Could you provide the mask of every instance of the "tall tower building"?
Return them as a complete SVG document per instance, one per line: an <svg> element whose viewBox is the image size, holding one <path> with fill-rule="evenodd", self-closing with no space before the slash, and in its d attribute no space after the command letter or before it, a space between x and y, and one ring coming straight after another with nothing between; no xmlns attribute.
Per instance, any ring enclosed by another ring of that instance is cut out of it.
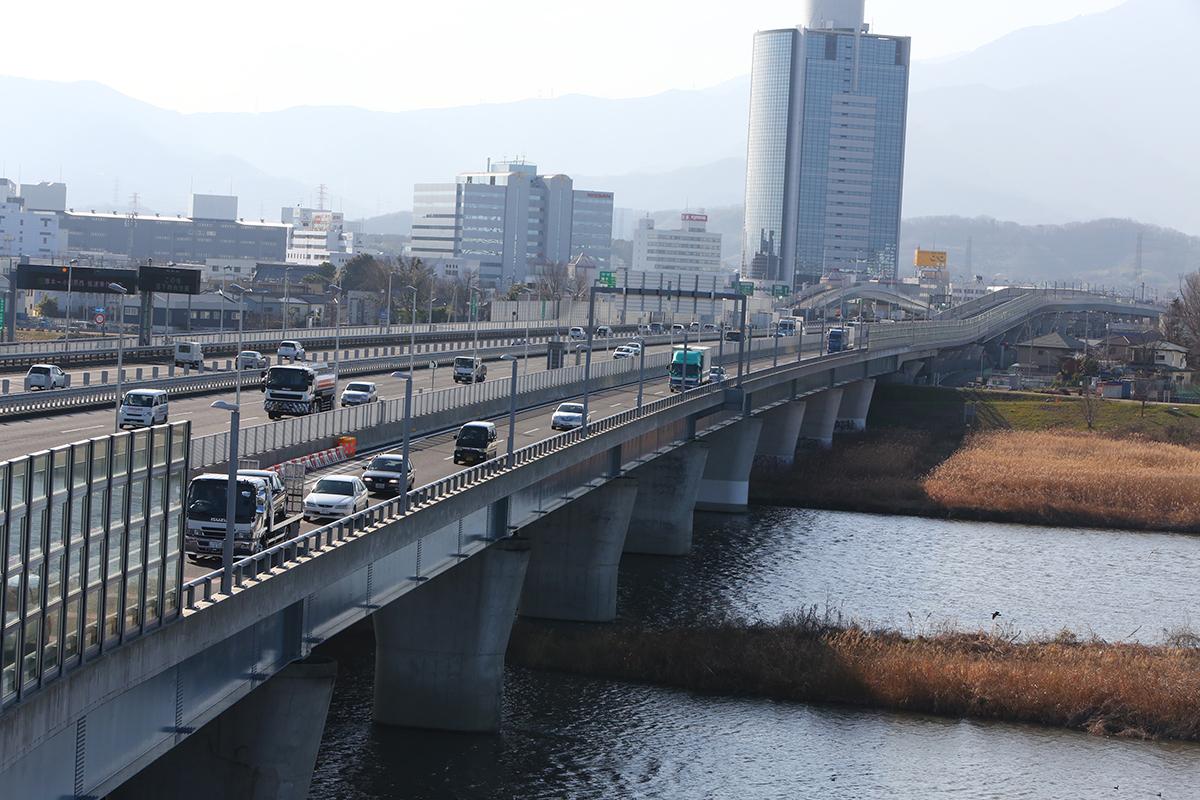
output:
<svg viewBox="0 0 1200 800"><path fill-rule="evenodd" d="M864 23L864 0L807 0L804 26L759 32L754 34L742 267L744 275L759 281L799 286L816 282L830 269L853 270L891 279L897 271L909 76L910 38L872 34Z"/></svg>

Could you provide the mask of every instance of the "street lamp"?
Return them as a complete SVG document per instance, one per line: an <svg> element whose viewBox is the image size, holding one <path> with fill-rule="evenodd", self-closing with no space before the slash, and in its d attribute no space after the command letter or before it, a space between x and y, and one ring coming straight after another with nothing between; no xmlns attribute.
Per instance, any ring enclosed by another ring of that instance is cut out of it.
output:
<svg viewBox="0 0 1200 800"><path fill-rule="evenodd" d="M386 329L389 336L391 332L391 318L392 294L392 283L395 271L389 270L388 275L388 281L385 311Z"/></svg>
<svg viewBox="0 0 1200 800"><path fill-rule="evenodd" d="M528 366L530 335L530 314L526 314L526 320L524 344L524 374L528 376ZM532 296L535 293L527 286L523 286L518 291L518 309L520 304L519 296L523 294ZM513 315L517 315L516 310Z"/></svg>
<svg viewBox="0 0 1200 800"><path fill-rule="evenodd" d="M119 325L118 330L118 354L116 415L114 431L119 433L120 427L120 412L122 401L123 345L123 331ZM124 310L124 298L127 292L124 286L116 283L110 283L107 288L111 292L119 295L119 301L121 322L123 322Z"/></svg>
<svg viewBox="0 0 1200 800"><path fill-rule="evenodd" d="M441 302L435 299L431 290L429 299L427 321L428 325L428 329L431 333L433 330L432 316L433 306L435 302Z"/></svg>
<svg viewBox="0 0 1200 800"><path fill-rule="evenodd" d="M342 287L334 284L329 284L327 288L335 292L333 303L335 304L335 357L334 361L335 379L335 393L337 383L340 379L340 322L341 316L340 312Z"/></svg>
<svg viewBox="0 0 1200 800"><path fill-rule="evenodd" d="M514 450L518 371L518 358L511 354L503 354L500 360L512 362L510 394L509 431L507 449L507 466L510 470L514 465Z"/></svg>
<svg viewBox="0 0 1200 800"><path fill-rule="evenodd" d="M71 259L68 263L68 278L66 310L66 319L64 352L69 352L71 324L72 288L73 269L78 263L78 259Z"/></svg>
<svg viewBox="0 0 1200 800"><path fill-rule="evenodd" d="M640 412L643 402L643 395L645 368L645 363L646 343L644 340L640 343L639 350L639 373L637 403L637 408Z"/></svg>
<svg viewBox="0 0 1200 800"><path fill-rule="evenodd" d="M240 401L242 378L242 352L244 344L244 324L245 311L244 302L246 294L250 293L254 290L235 283L229 286L230 290L239 292L238 352L235 358L235 372L236 376L235 401L240 407ZM222 289L219 293L225 299L233 300Z"/></svg>
<svg viewBox="0 0 1200 800"><path fill-rule="evenodd" d="M473 358L478 360L478 338L479 308L482 303L482 291L479 287L471 286L469 291L479 294L479 299L472 303L473 329Z"/></svg>
<svg viewBox="0 0 1200 800"><path fill-rule="evenodd" d="M415 335L417 320L417 304L419 291L417 287L410 285L405 288L413 293L412 313L410 323L410 372L415 372ZM389 313L390 311L390 297L389 299Z"/></svg>
<svg viewBox="0 0 1200 800"><path fill-rule="evenodd" d="M232 591L232 566L234 558L234 550L236 519L238 440L240 425L240 405L222 400L212 402L210 408L231 412L231 419L229 437L229 455L227 471L226 523L225 536L222 548L222 558L221 593L229 597Z"/></svg>
<svg viewBox="0 0 1200 800"><path fill-rule="evenodd" d="M408 507L408 475L412 470L410 462L411 411L413 376L412 372L396 371L391 373L392 377L406 380L404 415L403 432L402 457L405 469L404 480L402 491L402 513L407 513Z"/></svg>

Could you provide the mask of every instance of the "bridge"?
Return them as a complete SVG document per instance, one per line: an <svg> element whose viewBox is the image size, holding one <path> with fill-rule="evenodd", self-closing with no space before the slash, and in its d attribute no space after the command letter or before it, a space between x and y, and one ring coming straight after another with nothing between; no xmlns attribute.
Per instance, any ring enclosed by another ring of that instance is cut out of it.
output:
<svg viewBox="0 0 1200 800"><path fill-rule="evenodd" d="M646 383L642 371L597 370L581 377L598 412L586 430L550 433L530 427L548 400L581 390L576 384L525 386L518 400L522 430L510 453L464 470L445 466L446 441L428 419L447 409L427 407L415 424L430 435L413 460L423 482L409 493L282 542L228 566L232 591L220 593L224 567L184 578L181 493L193 456L188 422L100 438L7 462L0 469L4 506L3 680L0 684L0 786L12 797L166 796L305 797L337 668L312 656L313 647L369 617L377 637L374 718L380 724L464 731L494 731L499 723L504 654L515 615L599 623L615 618L619 559L624 552L679 556L690 550L693 509L745 510L754 463L788 463L802 440L830 448L836 429L864 429L876 381L910 377L937 354L999 337L1041 314L1108 306L1111 299L1024 294L965 319L870 326L860 349L821 356L797 337L759 342L744 355L725 353L725 361L744 365L737 378L674 395ZM507 396L480 396L453 412L459 422L500 413ZM1156 316L1155 307L1123 304L1126 316Z"/></svg>
<svg viewBox="0 0 1200 800"><path fill-rule="evenodd" d="M861 300L867 300L899 309L914 315L924 317L929 311L927 304L913 297L901 293L889 287L875 283L858 283L843 288L833 289L809 296L797 304L796 308L802 309L806 312L812 310L829 310L840 309L844 304Z"/></svg>

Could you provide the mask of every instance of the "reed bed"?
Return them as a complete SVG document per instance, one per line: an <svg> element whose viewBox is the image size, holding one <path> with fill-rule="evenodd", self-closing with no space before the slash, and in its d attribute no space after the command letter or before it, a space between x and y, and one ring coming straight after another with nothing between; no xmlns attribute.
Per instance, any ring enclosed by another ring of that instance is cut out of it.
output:
<svg viewBox="0 0 1200 800"><path fill-rule="evenodd" d="M972 436L964 447L934 469L922 483L929 500L952 515L999 517L1041 523L1158 530L1195 531L1200 529L1200 451L1181 446L1135 438L1114 439L1088 433L1064 431L1000 431Z"/></svg>
<svg viewBox="0 0 1200 800"><path fill-rule="evenodd" d="M1192 636L1158 646L1075 640L1069 633L1050 640L1017 642L1003 635L953 632L915 636L834 623L813 609L769 625L732 621L661 631L613 627L568 627L522 621L515 627L508 653L510 663L532 668L665 685L694 691L859 706L949 716L1025 722L1129 738L1200 740L1200 653Z"/></svg>

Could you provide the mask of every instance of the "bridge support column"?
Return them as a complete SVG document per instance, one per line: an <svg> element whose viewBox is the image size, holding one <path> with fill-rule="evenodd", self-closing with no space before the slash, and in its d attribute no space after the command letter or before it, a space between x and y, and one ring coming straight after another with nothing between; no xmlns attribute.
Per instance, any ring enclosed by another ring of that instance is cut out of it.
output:
<svg viewBox="0 0 1200 800"><path fill-rule="evenodd" d="M749 478L763 425L763 419L754 417L746 417L737 423L724 428L706 439L710 449L699 490L696 507L701 510L732 512L744 512L748 509Z"/></svg>
<svg viewBox="0 0 1200 800"><path fill-rule="evenodd" d="M631 553L671 556L685 555L691 551L693 531L693 517L702 478L708 459L709 447L705 442L693 441L629 472L630 476L637 481L638 491L625 541L624 552Z"/></svg>
<svg viewBox="0 0 1200 800"><path fill-rule="evenodd" d="M308 797L312 773L321 740L336 674L336 661L312 658L291 664L109 795L110 800L166 796L183 800L210 800L215 797L244 798L248 800L304 800Z"/></svg>
<svg viewBox="0 0 1200 800"><path fill-rule="evenodd" d="M530 554L529 542L506 538L444 574L373 613L376 642L374 719L384 725L472 732L496 731L499 727L504 658Z"/></svg>
<svg viewBox="0 0 1200 800"><path fill-rule="evenodd" d="M865 379L856 383L844 387L836 426L838 430L861 431L866 430L866 424L876 382L875 379Z"/></svg>
<svg viewBox="0 0 1200 800"><path fill-rule="evenodd" d="M616 618L618 568L639 486L632 478L618 478L524 528L519 534L531 540L532 551L521 597L519 610L522 616L584 622L609 622Z"/></svg>
<svg viewBox="0 0 1200 800"><path fill-rule="evenodd" d="M793 401L770 410L763 415L763 429L759 439L755 460L756 464L768 466L781 465L789 466L793 464L807 405L806 401Z"/></svg>
<svg viewBox="0 0 1200 800"><path fill-rule="evenodd" d="M815 441L821 449L832 449L833 435L844 393L842 388L828 390L807 398L807 408L800 433L802 439Z"/></svg>

